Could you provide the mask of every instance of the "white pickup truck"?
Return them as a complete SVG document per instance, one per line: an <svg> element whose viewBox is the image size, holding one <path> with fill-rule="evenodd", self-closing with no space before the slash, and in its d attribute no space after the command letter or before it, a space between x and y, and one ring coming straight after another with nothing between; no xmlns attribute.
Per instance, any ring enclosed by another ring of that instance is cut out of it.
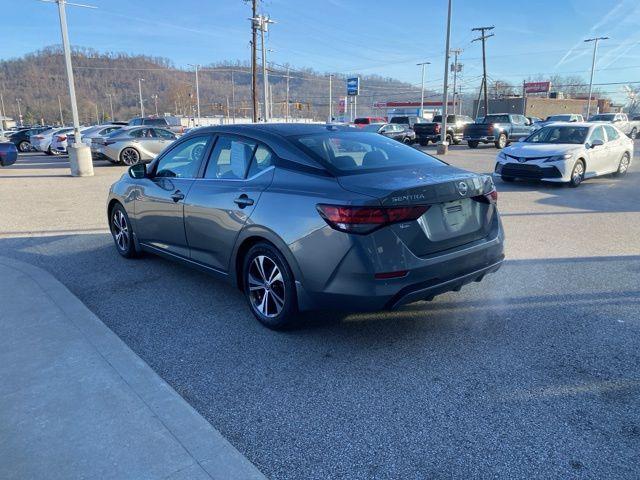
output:
<svg viewBox="0 0 640 480"><path fill-rule="evenodd" d="M613 124L620 130L633 140L635 140L640 129L640 121L636 120L629 120L629 119L626 113L604 113L595 115L589 118L589 122L600 122Z"/></svg>

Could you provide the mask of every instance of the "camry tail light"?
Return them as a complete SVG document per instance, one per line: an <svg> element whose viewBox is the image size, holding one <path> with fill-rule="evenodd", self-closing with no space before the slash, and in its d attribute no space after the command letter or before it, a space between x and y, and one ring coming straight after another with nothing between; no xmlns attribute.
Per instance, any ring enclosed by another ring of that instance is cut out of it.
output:
<svg viewBox="0 0 640 480"><path fill-rule="evenodd" d="M56 137L57 139L57 141L62 142L66 140L67 140L67 136L64 135L60 135Z"/></svg>
<svg viewBox="0 0 640 480"><path fill-rule="evenodd" d="M340 231L357 234L366 234L389 224L407 221L416 220L429 209L428 205L398 207L361 207L319 204L317 208L320 214L327 223L333 228Z"/></svg>

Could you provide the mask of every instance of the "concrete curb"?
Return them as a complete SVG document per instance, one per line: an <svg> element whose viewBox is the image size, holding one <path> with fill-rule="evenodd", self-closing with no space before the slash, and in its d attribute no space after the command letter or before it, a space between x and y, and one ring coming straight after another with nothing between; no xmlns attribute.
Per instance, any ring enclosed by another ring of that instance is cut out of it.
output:
<svg viewBox="0 0 640 480"><path fill-rule="evenodd" d="M151 413L195 462L188 468L174 473L168 478L261 479L266 478L256 467L237 450L210 424L198 413L170 386L162 379L74 295L48 272L26 263L0 256L0 265L18 272L34 282L59 309L66 320L71 322L89 344L110 366Z"/></svg>

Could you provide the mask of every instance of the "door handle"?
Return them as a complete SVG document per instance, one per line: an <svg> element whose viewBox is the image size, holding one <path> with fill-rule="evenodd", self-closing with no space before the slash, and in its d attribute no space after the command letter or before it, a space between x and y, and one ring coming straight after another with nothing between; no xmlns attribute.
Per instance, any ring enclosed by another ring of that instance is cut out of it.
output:
<svg viewBox="0 0 640 480"><path fill-rule="evenodd" d="M242 194L242 195L234 200L234 204L235 202L240 208L244 208L244 207L253 205L254 204L254 200L250 198L245 194Z"/></svg>
<svg viewBox="0 0 640 480"><path fill-rule="evenodd" d="M178 203L177 202L182 200L186 197L185 196L180 190L176 190L171 196L174 202Z"/></svg>

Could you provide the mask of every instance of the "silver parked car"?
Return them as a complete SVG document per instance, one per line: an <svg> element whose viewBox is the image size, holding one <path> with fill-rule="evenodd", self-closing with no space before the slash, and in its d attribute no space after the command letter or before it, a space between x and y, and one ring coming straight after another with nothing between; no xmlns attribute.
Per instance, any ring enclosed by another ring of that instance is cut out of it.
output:
<svg viewBox="0 0 640 480"><path fill-rule="evenodd" d="M170 131L162 128L148 127L123 127L105 137L97 137L92 143L92 151L97 155L103 155L114 163L121 163L130 166L142 162L147 162L154 159L161 151L176 140L177 136Z"/></svg>
<svg viewBox="0 0 640 480"><path fill-rule="evenodd" d="M183 136L148 165L137 164L110 188L107 206L108 220L117 251L124 257L133 257L142 251L163 255L223 278L244 291L254 317L270 328L282 328L294 320L298 311L316 309L374 310L389 309L454 290L498 270L503 260L503 232L497 208L497 195L491 176L471 173L451 166L423 152L378 134L331 126L304 124L262 124L203 127Z"/></svg>
<svg viewBox="0 0 640 480"><path fill-rule="evenodd" d="M56 150L52 149L52 143L55 135L61 135L73 131L73 127L56 127L30 136L30 142L32 147L36 150L51 155L58 155L61 153Z"/></svg>

